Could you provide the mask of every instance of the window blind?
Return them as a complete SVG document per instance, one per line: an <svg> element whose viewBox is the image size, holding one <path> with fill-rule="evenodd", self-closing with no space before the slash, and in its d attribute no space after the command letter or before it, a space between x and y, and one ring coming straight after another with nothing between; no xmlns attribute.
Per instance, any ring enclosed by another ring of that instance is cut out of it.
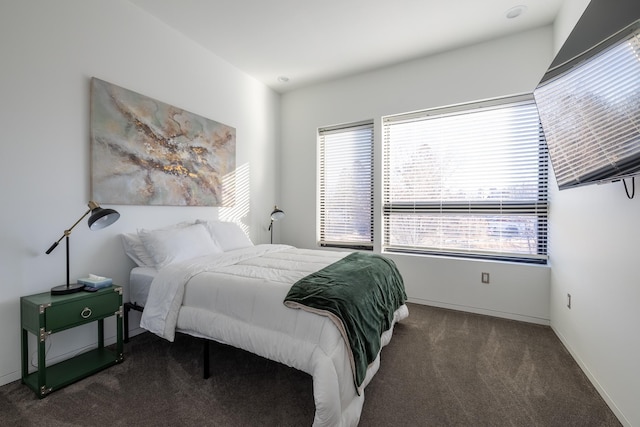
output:
<svg viewBox="0 0 640 427"><path fill-rule="evenodd" d="M596 182L609 181L640 173L640 23L636 23L596 48L600 51L586 59L580 57L560 67L559 74L538 86L534 93L559 188L564 189Z"/></svg>
<svg viewBox="0 0 640 427"><path fill-rule="evenodd" d="M387 117L383 118L383 247L384 251L434 254L546 263L547 243L547 206L548 160L545 142L533 98L529 95Z"/></svg>
<svg viewBox="0 0 640 427"><path fill-rule="evenodd" d="M372 249L373 245L373 121L323 128L318 131L319 140L320 164L319 173L320 191L319 198L320 214L319 245L363 249Z"/></svg>

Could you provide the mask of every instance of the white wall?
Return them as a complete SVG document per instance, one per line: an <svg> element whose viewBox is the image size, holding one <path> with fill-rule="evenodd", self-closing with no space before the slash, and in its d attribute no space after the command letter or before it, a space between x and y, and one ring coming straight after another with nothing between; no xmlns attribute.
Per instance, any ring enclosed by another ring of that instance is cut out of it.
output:
<svg viewBox="0 0 640 427"><path fill-rule="evenodd" d="M247 175L251 197L243 197L237 209L113 206L123 214L119 222L95 234L79 225L72 235L71 278L93 272L108 275L125 284L132 263L122 254L118 233L199 217L236 216L248 225L254 242L268 242L268 214L276 201L288 214L276 227L277 240L303 247L316 247L316 127L371 118L376 119L376 144L380 145L380 117L388 114L531 91L589 0L568 0L553 32L546 28L354 77L295 91L284 96L279 118L279 97L267 88L167 27L124 0L33 0L29 1L3 1L0 5L0 122L2 130L0 150L0 343L0 385L20 377L19 296L47 290L64 281L64 247L47 256L43 252L84 212L89 196L89 80L92 75L237 128L237 164ZM509 264L393 255L405 276L410 297L415 301L545 323L547 319L625 425L640 425L640 407L636 404L640 383L637 356L640 352L639 265L635 249L640 236L638 197L629 201L620 183L552 193L550 244L552 269ZM48 355L52 360L93 343L94 331L87 327L54 336ZM480 285L480 271L491 272L492 284ZM572 310L565 307L567 292L573 294ZM282 147L278 145L280 119L282 127ZM113 339L113 328L107 329L108 339Z"/></svg>
<svg viewBox="0 0 640 427"><path fill-rule="evenodd" d="M553 55L553 35L551 26L496 40L356 76L305 88L285 94L282 99L282 136L281 207L288 215L279 225L283 242L306 248L316 248L317 199L316 194L317 178L316 129L323 126L374 118L376 129L376 182L381 183L381 116L409 111L522 93L531 93L551 62ZM408 294L412 301L517 319L549 324L549 269L545 266L528 266L497 262L457 260L444 258L403 255L390 255L397 263L404 277ZM376 222L380 228L381 199L379 186L376 192ZM480 278L483 271L491 273L491 285L482 284ZM380 232L375 243L376 251L380 250Z"/></svg>
<svg viewBox="0 0 640 427"><path fill-rule="evenodd" d="M573 29L586 8L589 4L591 0L563 0L562 6L554 22L554 52L558 52Z"/></svg>
<svg viewBox="0 0 640 427"><path fill-rule="evenodd" d="M640 425L640 407L637 400L640 395L640 368L637 361L640 350L640 278L640 266L637 249L640 238L640 195L631 200L627 198L622 182L559 191L556 189L552 195L552 207L550 219L551 285L551 326L575 358L624 425ZM567 3L563 13L573 18L558 19L556 33L567 35L589 2L585 0L574 0ZM571 310L566 305L568 292L573 297Z"/></svg>
<svg viewBox="0 0 640 427"><path fill-rule="evenodd" d="M89 82L93 76L237 128L237 165L246 188L235 208L188 207L110 206L119 210L122 218L109 228L92 233L83 223L75 228L71 237L71 280L92 272L113 277L115 282L125 284L132 264L124 255L118 234L139 228L160 226L187 219L224 217L238 219L249 227L252 239L259 244L268 242L268 216L277 197L276 174L280 96L124 0L32 0L28 1L3 1L0 5L0 117L2 133L0 144L0 340L0 385L20 378L20 353L19 296L45 291L65 281L65 255L64 242L50 256L43 253L86 210L89 197ZM53 335L47 359L55 360L95 342L95 324ZM115 328L109 320L106 333L108 340L113 340Z"/></svg>

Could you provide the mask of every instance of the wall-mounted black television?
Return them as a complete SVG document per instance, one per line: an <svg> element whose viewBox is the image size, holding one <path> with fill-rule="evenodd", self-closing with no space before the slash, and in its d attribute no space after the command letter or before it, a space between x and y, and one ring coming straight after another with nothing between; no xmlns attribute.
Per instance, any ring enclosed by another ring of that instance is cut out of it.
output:
<svg viewBox="0 0 640 427"><path fill-rule="evenodd" d="M614 181L640 174L640 19L611 33L587 49L563 61L556 59L534 92L535 98L551 161L558 185L561 190L590 184Z"/></svg>

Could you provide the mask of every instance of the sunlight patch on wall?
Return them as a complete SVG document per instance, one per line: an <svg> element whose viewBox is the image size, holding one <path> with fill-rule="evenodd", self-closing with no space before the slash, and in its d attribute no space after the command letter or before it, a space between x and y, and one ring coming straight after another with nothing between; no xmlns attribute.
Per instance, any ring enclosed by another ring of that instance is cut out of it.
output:
<svg viewBox="0 0 640 427"><path fill-rule="evenodd" d="M223 207L219 207L219 219L222 221L230 221L238 223L245 232L249 235L249 227L247 223L247 217L250 210L250 171L249 164L246 163L237 167L235 171L224 176L222 182L223 192Z"/></svg>

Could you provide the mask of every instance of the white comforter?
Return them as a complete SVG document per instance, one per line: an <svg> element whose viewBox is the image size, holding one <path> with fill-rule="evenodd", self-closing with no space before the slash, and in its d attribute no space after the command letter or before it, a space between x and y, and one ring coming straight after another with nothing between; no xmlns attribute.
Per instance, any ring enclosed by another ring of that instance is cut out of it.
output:
<svg viewBox="0 0 640 427"><path fill-rule="evenodd" d="M297 249L287 245L258 245L253 247L195 259L167 266L159 272L153 282L141 320L142 327L173 342L176 330L226 343L312 374L316 411L313 426L357 426L364 400L364 393L355 390L346 343L331 319L304 311L285 307L283 301L292 284L303 277L346 256L348 252L339 252ZM367 385L379 368L379 355L369 367L362 389ZM394 323L409 315L404 304L395 314ZM386 345L391 340L392 328L383 334L382 344Z"/></svg>

